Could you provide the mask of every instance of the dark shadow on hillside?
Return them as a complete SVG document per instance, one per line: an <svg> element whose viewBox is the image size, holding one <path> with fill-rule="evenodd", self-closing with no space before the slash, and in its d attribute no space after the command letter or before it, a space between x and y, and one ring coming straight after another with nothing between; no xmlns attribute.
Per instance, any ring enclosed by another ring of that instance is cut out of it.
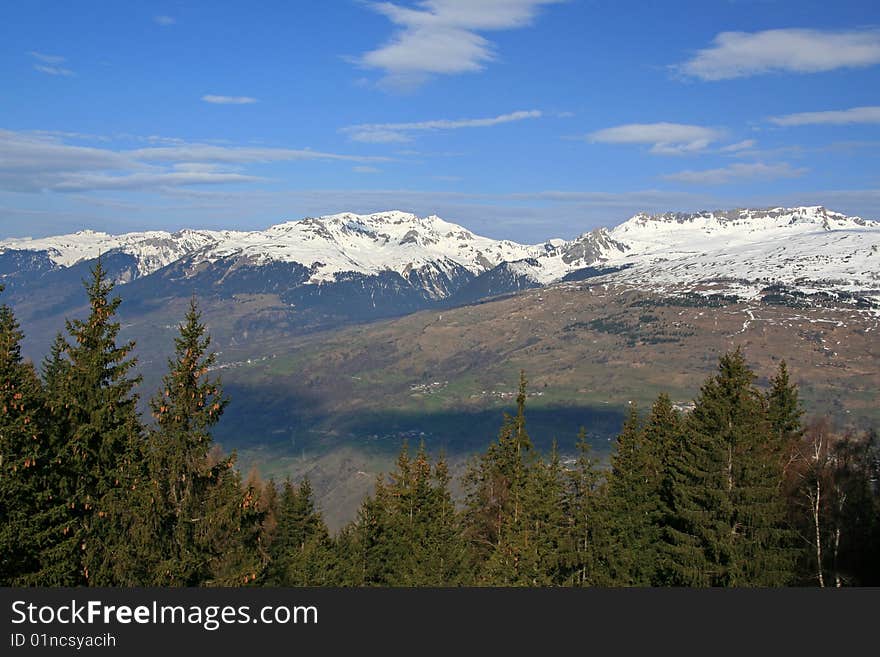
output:
<svg viewBox="0 0 880 657"><path fill-rule="evenodd" d="M405 439L413 447L423 440L431 452L445 451L449 456L460 456L483 451L489 443L497 439L504 412L515 413L515 408L468 409L421 413L390 409L386 411L371 410L335 413L321 412L319 400L282 392L227 385L226 390L232 400L215 432L215 439L228 449L268 446L281 452L324 451L343 446L352 446L376 452L396 453ZM538 450L547 451L555 438L562 453L573 453L579 428L584 426L597 454L607 453L623 422L624 412L617 408L581 406L527 407L526 416L528 433Z"/></svg>

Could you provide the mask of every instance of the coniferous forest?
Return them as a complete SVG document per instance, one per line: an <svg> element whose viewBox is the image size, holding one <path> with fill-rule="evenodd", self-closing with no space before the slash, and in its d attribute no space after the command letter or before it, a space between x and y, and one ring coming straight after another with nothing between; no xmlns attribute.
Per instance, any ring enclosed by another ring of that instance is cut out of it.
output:
<svg viewBox="0 0 880 657"><path fill-rule="evenodd" d="M577 459L563 459L555 445L548 455L538 453L528 433L525 374L521 375L516 415L504 415L498 434L467 469L464 499L453 499L446 460L429 458L425 447L401 449L394 472L379 479L354 520L333 537L318 512L309 483L243 481L232 456L213 445L211 432L229 402L210 370L215 357L195 299L180 328L161 388L150 393L151 420L145 423L137 411L140 392L132 343L120 343L116 313L120 302L99 261L86 288L91 312L86 319L68 321L39 368L21 358L22 333L9 306L0 306L0 584L10 586L679 586L698 587L859 586L880 584L880 505L876 433L837 429L827 419L808 420L783 361L767 389L762 389L740 350L725 354L700 390L691 413L678 413L668 397L661 394L650 409L630 408L608 468L599 466L582 429L576 441Z"/></svg>

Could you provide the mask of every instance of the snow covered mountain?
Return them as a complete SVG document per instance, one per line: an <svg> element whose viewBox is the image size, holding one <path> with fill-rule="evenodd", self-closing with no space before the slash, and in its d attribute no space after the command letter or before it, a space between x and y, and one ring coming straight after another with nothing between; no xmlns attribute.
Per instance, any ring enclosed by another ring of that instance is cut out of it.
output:
<svg viewBox="0 0 880 657"><path fill-rule="evenodd" d="M398 211L361 215L348 213L284 222L260 231L155 231L114 236L91 231L39 239L9 239L0 241L0 281L21 283L39 277L44 286L52 285L64 270L77 270L102 253L114 262L113 274L120 283L138 283L131 291L155 298L196 290L201 294L275 293L291 307L317 309L345 318L354 313L359 318L399 314L441 303L452 305L556 282L591 278L654 288L685 288L704 293L721 292L753 297L770 285L794 287L801 292L842 292L880 301L880 223L847 216L817 206L694 213L639 214L611 229L600 228L570 241L555 239L533 246L478 236L465 228L434 216L422 217Z"/></svg>
<svg viewBox="0 0 880 657"><path fill-rule="evenodd" d="M719 291L748 297L755 296L767 285L786 285L807 293L818 291L858 293L880 300L880 223L837 213L820 206L808 207L651 215L639 214L609 231L611 237L629 246L629 251L608 261L627 268L614 276L618 279L651 287L693 285L714 285Z"/></svg>
<svg viewBox="0 0 880 657"><path fill-rule="evenodd" d="M255 265L269 261L296 262L311 267L311 283L332 281L339 272L374 274L389 270L404 274L427 265L442 266L461 266L473 273L478 273L506 261L516 260L536 254L535 248L508 241L498 241L476 235L461 226L447 222L434 215L422 218L408 213L394 211L369 215L341 214L281 223L266 230L239 234L202 252L199 259L203 261L232 256L246 258Z"/></svg>
<svg viewBox="0 0 880 657"><path fill-rule="evenodd" d="M45 254L51 262L60 267L69 267L83 261L91 260L105 253L123 253L136 257L139 275L147 275L194 251L232 237L237 233L226 231L206 231L184 230L174 233L162 231L150 231L115 235L89 230L85 230L72 234L37 239L27 238L0 240L0 254L10 251L26 251Z"/></svg>

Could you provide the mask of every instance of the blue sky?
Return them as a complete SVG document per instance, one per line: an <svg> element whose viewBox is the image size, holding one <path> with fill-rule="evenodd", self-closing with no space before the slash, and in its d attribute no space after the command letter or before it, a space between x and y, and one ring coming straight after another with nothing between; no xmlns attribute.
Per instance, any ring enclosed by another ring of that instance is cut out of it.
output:
<svg viewBox="0 0 880 657"><path fill-rule="evenodd" d="M617 223L635 212L815 203L871 218L880 218L880 13L875 2L700 1L476 0L276 2L44 2L33 0L0 8L0 237L53 234L88 228L113 232L190 227L251 229L310 215L400 209L440 215L485 235L535 242Z"/></svg>

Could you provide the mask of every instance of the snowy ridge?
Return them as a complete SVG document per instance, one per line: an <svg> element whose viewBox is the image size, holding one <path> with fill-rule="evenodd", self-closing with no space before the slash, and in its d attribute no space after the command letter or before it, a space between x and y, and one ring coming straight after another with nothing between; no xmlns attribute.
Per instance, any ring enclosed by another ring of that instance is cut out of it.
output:
<svg viewBox="0 0 880 657"><path fill-rule="evenodd" d="M432 266L448 273L456 264L477 275L503 262L534 256L542 249L505 240L498 241L476 235L461 226L447 222L434 215L422 218L410 213L394 211L365 215L346 213L282 223L261 231L237 234L234 238L223 241L199 254L197 261L209 261L232 256L246 259L254 265L270 261L297 262L310 268L313 272L310 282L332 282L340 272L354 272L371 275L390 270L404 275L427 266Z"/></svg>
<svg viewBox="0 0 880 657"><path fill-rule="evenodd" d="M190 253L211 244L215 244L232 233L226 232L184 230L176 233L153 231L115 235L89 230L85 230L72 234L37 239L25 238L16 238L0 241L0 252L7 250L24 250L45 252L57 266L68 267L85 260L89 260L110 252L121 252L134 256L138 262L138 271L141 276L150 274Z"/></svg>
<svg viewBox="0 0 880 657"><path fill-rule="evenodd" d="M717 283L726 283L718 290L754 297L765 285L782 284L797 287L803 291L834 290L862 292L880 299L880 223L856 217L849 217L817 206L810 207L652 215L639 214L610 231L612 237L630 246L630 252L610 259L611 264L630 266L625 271L615 274L614 278L648 286Z"/></svg>
<svg viewBox="0 0 880 657"><path fill-rule="evenodd" d="M814 206L687 213L639 214L611 229L600 228L570 241L554 239L535 246L487 238L433 215L425 217L398 211L360 215L347 213L283 222L261 231L155 231L114 236L91 231L40 239L11 239L0 241L0 254L7 250L44 251L57 266L66 267L114 250L135 256L142 277L185 257L188 269L226 259L253 266L274 262L299 263L310 271L309 284L330 284L353 273L367 276L396 272L437 300L452 293L448 281L461 279L462 272L477 277L503 264L507 273L541 286L553 283L582 268L618 268L605 279L654 287L705 285L748 296L773 283L794 286L804 291L837 290L860 293L880 299L880 223Z"/></svg>

